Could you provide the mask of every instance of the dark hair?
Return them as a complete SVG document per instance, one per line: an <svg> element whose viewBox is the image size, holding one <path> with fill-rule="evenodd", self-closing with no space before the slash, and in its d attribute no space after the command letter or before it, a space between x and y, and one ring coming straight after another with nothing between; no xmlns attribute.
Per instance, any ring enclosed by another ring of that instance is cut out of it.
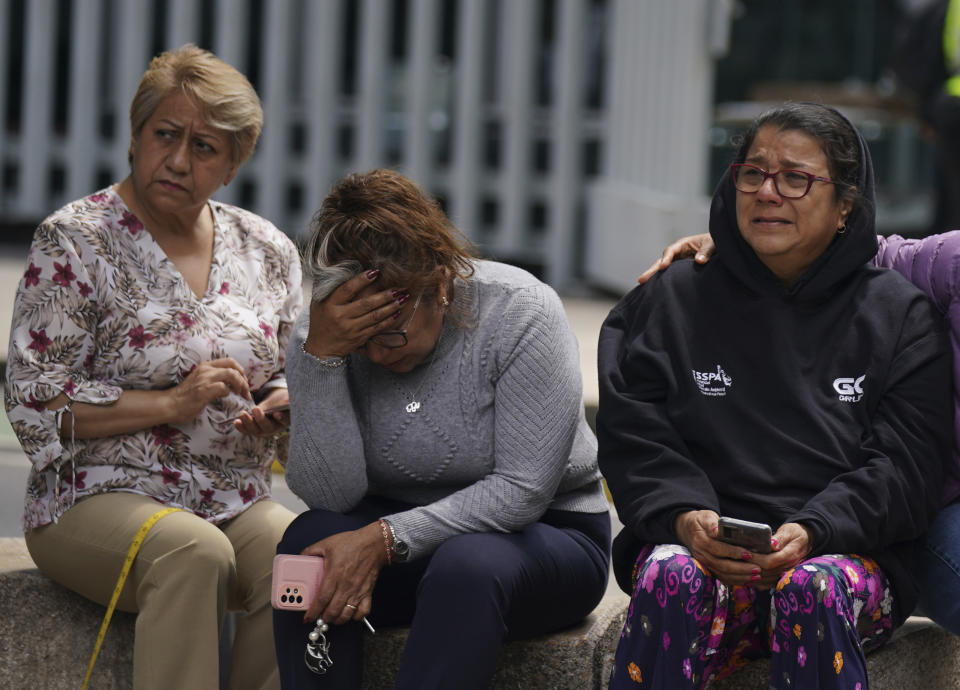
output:
<svg viewBox="0 0 960 690"><path fill-rule="evenodd" d="M848 121L835 110L821 104L805 102L783 104L768 110L757 117L735 143L737 147L734 163L743 163L760 128L770 125L777 126L780 131L796 130L806 134L817 140L827 159L830 178L838 184L834 185L836 199L851 199L854 209L869 203L859 188L861 173L861 156L859 135Z"/></svg>
<svg viewBox="0 0 960 690"><path fill-rule="evenodd" d="M378 169L366 173L348 175L335 185L312 220L312 233L305 250L305 269L314 282L313 299L322 299L338 285L362 270L376 268L381 271L380 284L430 296L436 294L442 284L456 276L467 279L473 272L470 245L449 220L437 202L400 173L387 169Z"/></svg>

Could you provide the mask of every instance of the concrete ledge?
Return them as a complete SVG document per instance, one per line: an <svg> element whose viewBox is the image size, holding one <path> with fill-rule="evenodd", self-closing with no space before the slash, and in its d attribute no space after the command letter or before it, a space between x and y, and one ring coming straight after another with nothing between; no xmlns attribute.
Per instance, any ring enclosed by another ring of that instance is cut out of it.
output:
<svg viewBox="0 0 960 690"><path fill-rule="evenodd" d="M554 634L506 644L501 653L499 663L491 687L495 689L550 690L599 690L606 688L615 648L625 619L628 596L615 592L605 596L593 613L580 625ZM365 648L363 690L386 690L393 687L407 635L408 629L385 629L377 632L376 641Z"/></svg>
<svg viewBox="0 0 960 690"><path fill-rule="evenodd" d="M22 539L3 537L0 541L0 672L3 688L46 689L79 688L83 680L105 609L51 581L35 568ZM99 690L132 688L132 658L135 615L115 611L90 682L90 687Z"/></svg>
<svg viewBox="0 0 960 690"><path fill-rule="evenodd" d="M35 568L22 538L0 538L0 677L4 688L49 690L80 687L105 609L49 580ZM627 596L613 591L581 625L550 635L505 645L492 687L505 689L598 690L605 688L613 655L625 617ZM89 686L98 690L132 688L132 657L135 615L115 612ZM365 650L365 668L373 670L365 674L364 689L392 688L408 630L404 629L381 629Z"/></svg>
<svg viewBox="0 0 960 690"><path fill-rule="evenodd" d="M0 677L4 688L39 690L80 687L105 609L50 581L36 569L21 538L0 538ZM555 634L507 644L503 649L492 687L498 689L603 690L607 685L613 657L626 613L627 596L612 590L581 625ZM895 635L892 642L868 657L868 671L872 690L900 690L904 688L929 688L939 690L960 690L960 639L925 619L912 617ZM89 686L102 690L132 688L132 656L135 616L117 611L114 616ZM404 629L382 629L365 651L365 674L363 690L391 689L408 632ZM716 690L767 690L769 660L758 660L712 687Z"/></svg>

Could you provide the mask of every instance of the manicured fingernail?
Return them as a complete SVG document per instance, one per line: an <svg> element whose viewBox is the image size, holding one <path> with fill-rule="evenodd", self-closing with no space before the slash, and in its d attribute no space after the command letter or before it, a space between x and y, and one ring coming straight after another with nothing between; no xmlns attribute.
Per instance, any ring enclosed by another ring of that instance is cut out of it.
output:
<svg viewBox="0 0 960 690"><path fill-rule="evenodd" d="M397 303L401 305L408 301L410 297L410 295L406 293L404 293L396 299Z"/></svg>
<svg viewBox="0 0 960 690"><path fill-rule="evenodd" d="M379 269L372 269L368 271L367 271L365 275L370 280L374 280L380 273Z"/></svg>
<svg viewBox="0 0 960 690"><path fill-rule="evenodd" d="M706 258L704 254L700 253L696 254L695 259L698 261L704 261Z"/></svg>
<svg viewBox="0 0 960 690"><path fill-rule="evenodd" d="M744 561L750 561L752 557L750 553L748 552L743 552L740 558Z"/></svg>
<svg viewBox="0 0 960 690"><path fill-rule="evenodd" d="M756 567L754 567L751 572L751 576L753 577L754 576L759 577L761 573L761 572L760 568Z"/></svg>
<svg viewBox="0 0 960 690"><path fill-rule="evenodd" d="M394 319L395 319L399 318L400 314L400 313L399 309L398 311L394 312L391 318Z"/></svg>
<svg viewBox="0 0 960 690"><path fill-rule="evenodd" d="M391 291L391 295L395 298L399 297L400 295L404 294L405 291L401 289L394 289L392 290Z"/></svg>
<svg viewBox="0 0 960 690"><path fill-rule="evenodd" d="M771 540L771 544L774 549L775 549L778 547L778 543L777 539L773 538Z"/></svg>
<svg viewBox="0 0 960 690"><path fill-rule="evenodd" d="M754 573L750 575L750 580L753 581L759 580L761 576L759 573Z"/></svg>

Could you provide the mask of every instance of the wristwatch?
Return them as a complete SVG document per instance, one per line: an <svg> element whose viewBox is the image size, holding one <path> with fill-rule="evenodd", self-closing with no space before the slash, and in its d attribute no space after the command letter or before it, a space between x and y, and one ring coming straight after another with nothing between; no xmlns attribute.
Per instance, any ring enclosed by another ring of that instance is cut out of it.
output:
<svg viewBox="0 0 960 690"><path fill-rule="evenodd" d="M397 537L391 524L387 521L385 521L389 529L392 543L390 549L393 561L398 562L405 562L409 557L410 550L408 544Z"/></svg>
<svg viewBox="0 0 960 690"><path fill-rule="evenodd" d="M408 544L401 540L394 538L394 539L391 549L394 561L399 562L406 562L409 557L410 550Z"/></svg>

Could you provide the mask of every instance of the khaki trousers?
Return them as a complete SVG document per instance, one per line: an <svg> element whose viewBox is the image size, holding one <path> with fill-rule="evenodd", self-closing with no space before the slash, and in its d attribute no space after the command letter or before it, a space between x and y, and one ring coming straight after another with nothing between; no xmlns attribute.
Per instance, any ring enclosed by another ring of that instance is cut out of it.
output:
<svg viewBox="0 0 960 690"><path fill-rule="evenodd" d="M264 499L226 523L216 526L188 512L175 512L164 517L150 530L136 558L116 607L137 614L134 653L134 686L136 690L217 690L219 681L218 639L226 610L241 610L231 656L230 689L255 690L280 687L273 643L270 592L274 550L295 514L279 504ZM45 575L97 603L108 604L132 539L145 519L164 506L148 497L123 491L83 498L63 515L58 522L29 531L24 538L34 562Z"/></svg>

